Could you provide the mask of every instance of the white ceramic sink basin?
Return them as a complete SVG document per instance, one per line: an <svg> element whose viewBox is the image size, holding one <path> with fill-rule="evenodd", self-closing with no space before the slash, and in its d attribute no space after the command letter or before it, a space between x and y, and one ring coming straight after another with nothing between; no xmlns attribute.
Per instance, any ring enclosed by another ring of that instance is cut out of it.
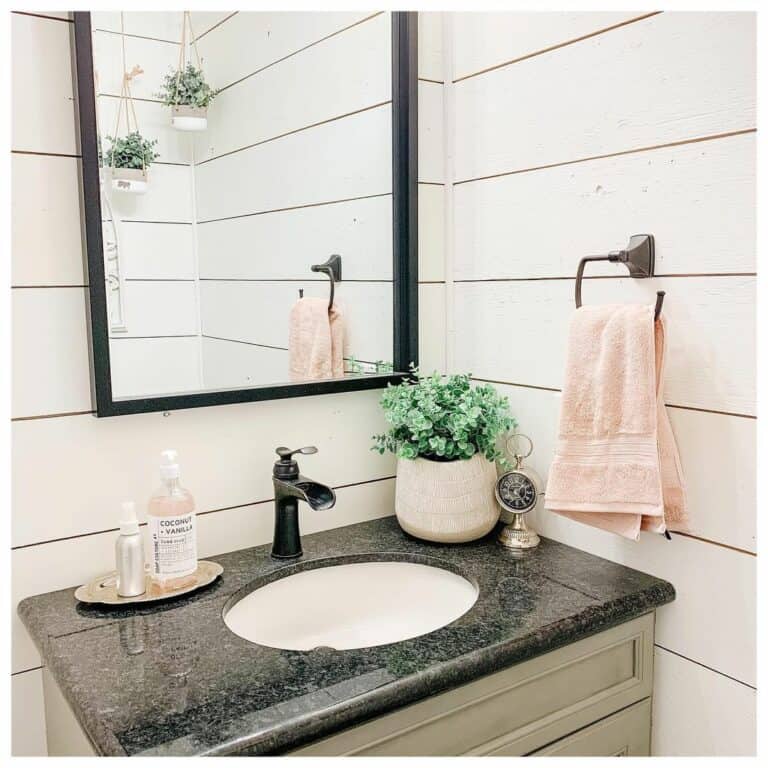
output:
<svg viewBox="0 0 768 768"><path fill-rule="evenodd" d="M399 562L360 562L316 568L299 572L272 582L252 592L236 603L225 614L224 621L234 633L252 642L271 647L294 650L308 650L323 646L341 650L370 647L401 641L431 632L452 622L468 611L478 598L478 589L463 577L441 568L417 563Z"/></svg>

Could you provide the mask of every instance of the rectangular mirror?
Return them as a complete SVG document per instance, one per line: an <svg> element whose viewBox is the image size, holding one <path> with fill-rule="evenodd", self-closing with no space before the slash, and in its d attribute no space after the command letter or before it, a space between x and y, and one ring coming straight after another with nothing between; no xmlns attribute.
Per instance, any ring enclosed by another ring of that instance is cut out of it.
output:
<svg viewBox="0 0 768 768"><path fill-rule="evenodd" d="M101 416L375 388L400 379L417 360L417 186L416 13L356 12L125 12L74 13L89 285L91 341L95 410Z"/></svg>

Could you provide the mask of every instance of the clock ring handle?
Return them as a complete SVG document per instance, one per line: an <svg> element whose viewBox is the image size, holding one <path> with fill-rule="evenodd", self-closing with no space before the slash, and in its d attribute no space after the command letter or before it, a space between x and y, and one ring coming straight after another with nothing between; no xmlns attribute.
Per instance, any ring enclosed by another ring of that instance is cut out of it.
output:
<svg viewBox="0 0 768 768"><path fill-rule="evenodd" d="M530 437L522 433L514 433L506 439L506 450L513 456L521 460L530 456L533 451L533 443ZM521 453L519 449L519 441L521 437L528 443L528 451L525 453Z"/></svg>

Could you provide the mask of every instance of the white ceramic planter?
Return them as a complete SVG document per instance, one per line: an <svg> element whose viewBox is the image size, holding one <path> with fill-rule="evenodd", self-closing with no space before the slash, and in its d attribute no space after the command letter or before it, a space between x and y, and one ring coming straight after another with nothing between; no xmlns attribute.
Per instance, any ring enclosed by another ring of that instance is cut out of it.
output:
<svg viewBox="0 0 768 768"><path fill-rule="evenodd" d="M148 175L146 169L113 168L111 171L111 185L113 190L135 194L145 194L148 183Z"/></svg>
<svg viewBox="0 0 768 768"><path fill-rule="evenodd" d="M455 543L471 541L482 537L492 530L499 518L500 510L493 495L497 468L482 455L476 455L468 460L438 462L420 458L413 460L398 458L395 507L399 524L408 533L418 538L443 543Z"/></svg>
<svg viewBox="0 0 768 768"><path fill-rule="evenodd" d="M185 105L177 105L171 107L172 113L172 124L175 129L183 131L203 131L207 129L207 107L196 107Z"/></svg>

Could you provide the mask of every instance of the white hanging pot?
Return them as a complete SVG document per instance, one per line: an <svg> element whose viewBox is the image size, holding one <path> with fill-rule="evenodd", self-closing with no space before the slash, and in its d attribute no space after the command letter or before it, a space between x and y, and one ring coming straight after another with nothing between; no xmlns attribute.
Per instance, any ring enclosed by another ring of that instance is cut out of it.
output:
<svg viewBox="0 0 768 768"><path fill-rule="evenodd" d="M477 454L470 459L441 462L420 457L412 460L399 458L397 465L395 509L399 524L408 533L418 538L436 542L455 543L471 541L482 537L493 529L500 516L500 509L495 501L494 490L497 472L494 464L481 455Z"/></svg>
<svg viewBox="0 0 768 768"><path fill-rule="evenodd" d="M148 176L147 169L111 168L111 185L113 190L134 194L145 194L148 184Z"/></svg>
<svg viewBox="0 0 768 768"><path fill-rule="evenodd" d="M183 131L203 131L207 129L207 108L184 105L174 105L171 107L172 113L172 124L175 129Z"/></svg>

